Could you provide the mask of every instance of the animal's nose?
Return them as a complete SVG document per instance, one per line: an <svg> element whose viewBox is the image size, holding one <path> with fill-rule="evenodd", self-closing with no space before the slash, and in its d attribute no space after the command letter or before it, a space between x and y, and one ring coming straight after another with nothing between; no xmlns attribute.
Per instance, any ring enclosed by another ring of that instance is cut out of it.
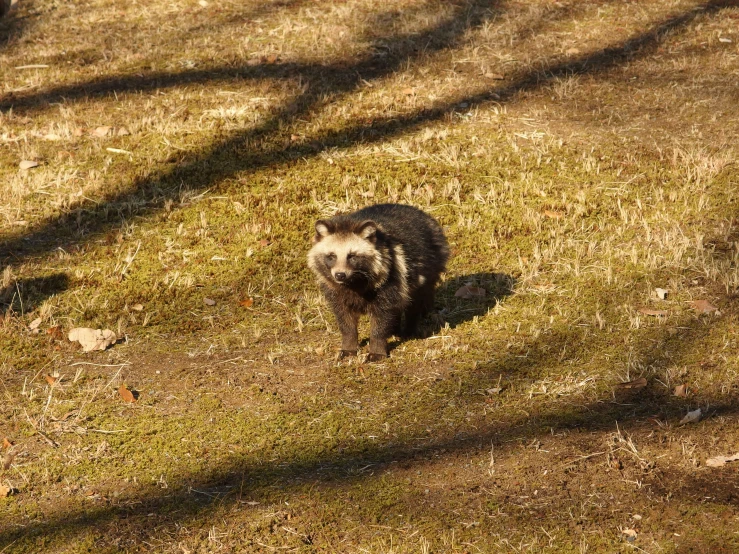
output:
<svg viewBox="0 0 739 554"><path fill-rule="evenodd" d="M346 280L346 276L347 277L345 272L336 272L334 276L336 280L337 281L342 282Z"/></svg>

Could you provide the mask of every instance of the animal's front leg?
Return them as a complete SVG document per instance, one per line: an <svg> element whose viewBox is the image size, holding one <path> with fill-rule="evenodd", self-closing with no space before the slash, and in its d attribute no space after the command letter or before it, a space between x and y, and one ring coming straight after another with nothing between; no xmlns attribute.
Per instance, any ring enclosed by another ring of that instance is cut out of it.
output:
<svg viewBox="0 0 739 554"><path fill-rule="evenodd" d="M387 340L393 333L399 314L395 313L380 312L378 313L370 313L370 346L369 350L368 361L372 362L379 361L387 357Z"/></svg>
<svg viewBox="0 0 739 554"><path fill-rule="evenodd" d="M339 354L339 359L350 356L356 356L358 349L358 324L359 314L353 313L346 310L338 305L334 310L342 337L342 343L341 350Z"/></svg>

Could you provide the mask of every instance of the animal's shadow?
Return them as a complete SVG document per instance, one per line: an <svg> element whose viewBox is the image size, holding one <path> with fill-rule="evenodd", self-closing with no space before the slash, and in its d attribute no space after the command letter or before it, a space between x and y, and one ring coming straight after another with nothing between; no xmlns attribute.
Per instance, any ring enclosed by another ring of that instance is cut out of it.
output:
<svg viewBox="0 0 739 554"><path fill-rule="evenodd" d="M435 311L426 318L427 327L433 333L437 333L447 325L451 328L484 315L506 297L513 294L516 282L514 277L505 273L484 272L457 276L444 282L436 291Z"/></svg>
<svg viewBox="0 0 739 554"><path fill-rule="evenodd" d="M479 316L483 316L503 299L513 294L516 282L514 277L504 273L483 272L457 276L442 283L436 290L434 309L421 320L421 336L416 338L426 338L436 334L447 326L452 329ZM397 337L388 342L388 351L392 350L413 337L405 338ZM361 346L366 346L368 339L361 341Z"/></svg>
<svg viewBox="0 0 739 554"><path fill-rule="evenodd" d="M69 285L69 277L63 273L56 273L48 276L14 280L5 286L0 288L0 312L4 313L10 310L23 314L34 311L46 299L67 289Z"/></svg>

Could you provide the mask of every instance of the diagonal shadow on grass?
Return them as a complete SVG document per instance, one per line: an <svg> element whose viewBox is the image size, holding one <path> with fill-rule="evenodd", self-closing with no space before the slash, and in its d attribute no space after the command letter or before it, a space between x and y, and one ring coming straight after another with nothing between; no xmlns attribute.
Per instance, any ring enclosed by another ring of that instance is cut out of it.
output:
<svg viewBox="0 0 739 554"><path fill-rule="evenodd" d="M331 148L345 148L358 144L370 144L413 131L428 123L441 120L459 109L460 104L476 104L492 101L500 103L513 101L518 93L534 90L561 76L595 74L607 71L632 59L645 56L659 46L666 34L683 30L700 14L717 14L724 8L737 4L736 0L708 2L679 15L664 20L645 32L614 46L572 59L556 60L538 71L521 75L511 83L498 88L484 90L471 96L449 99L430 108L395 117L379 118L369 123L353 124L339 130L326 130L302 144L285 144L281 130L300 117L358 89L362 83L390 75L416 56L421 49L425 52L445 50L458 44L465 32L480 25L489 18L494 2L477 1L436 27L416 35L393 37L382 41L395 56L379 58L370 56L354 64L306 67L294 64L285 64L269 69L259 68L251 70L254 77L264 70L273 76L306 74L312 77L306 90L255 129L237 132L209 149L192 155L172 171L150 174L139 179L123 190L105 197L96 203L81 203L70 208L77 221L76 229L69 227L65 215L49 218L31 230L0 241L0 260L7 264L21 262L29 256L41 255L54 249L106 231L134 213L145 216L161 209L165 201L179 194L182 188L205 189L238 172L254 172L261 168L279 166L301 157L312 157ZM244 146L264 143L262 151Z"/></svg>
<svg viewBox="0 0 739 554"><path fill-rule="evenodd" d="M566 430L597 433L611 433L617 428L628 433L648 426L647 419L655 416L676 422L683 413L683 404L665 389L655 384L639 391L626 391L614 398L602 395L599 400L575 408L571 402L554 402L534 415L517 415L504 422L487 424L472 431L453 430L419 442L415 436L423 435L423 429L439 419L434 410L403 435L382 444L368 444L356 438L343 449L306 457L301 448L292 449L280 461L264 463L234 453L221 466L194 474L174 475L166 491L142 488L132 494L122 495L116 505L53 514L44 521L32 523L20 529L0 531L0 548L42 537L46 545L58 540L68 541L75 535L93 529L101 536L115 536L108 527L118 525L120 518L125 518L142 540L161 535L162 527L188 524L193 518L206 516L218 507L237 505L242 495L252 500L273 501L274 491L279 491L281 500L307 482L316 487L337 487L359 482L369 477L359 469L371 466L375 474L397 462L412 466L439 457L476 452L494 445L497 453L504 456L512 442L528 440ZM483 401L477 391L487 387L502 374L504 381L514 376L536 377L547 364L560 364L558 360L552 361L552 352L569 345L569 359L577 360L582 341L577 329L533 339L526 345L527 356L520 356L515 352L499 354L499 359L457 374L431 386L428 393L416 393L441 408L454 399L461 414L481 407ZM694 319L684 322L682 335L673 336L663 328L656 328L654 338L643 342L651 345L640 353L654 369L663 368L690 354L691 345L707 336L711 327ZM688 500L702 501L696 495L707 486L703 475L685 475L686 481L674 486ZM732 483L714 480L713 490L717 502L732 506L739 504ZM726 416L739 414L739 402L735 400L701 398L701 402L709 402L715 415ZM658 482L661 489L674 493L668 482ZM239 490L239 495L222 493Z"/></svg>
<svg viewBox="0 0 739 554"><path fill-rule="evenodd" d="M26 279L20 279L5 287L0 287L0 313L12 310L21 314L32 311L42 304L44 300L67 289L69 285L69 277L63 273L56 273L51 275Z"/></svg>

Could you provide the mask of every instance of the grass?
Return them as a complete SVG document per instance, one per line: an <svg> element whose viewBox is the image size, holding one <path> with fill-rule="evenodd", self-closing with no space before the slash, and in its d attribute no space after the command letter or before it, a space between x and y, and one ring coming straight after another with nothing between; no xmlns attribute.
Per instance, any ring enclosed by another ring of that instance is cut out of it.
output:
<svg viewBox="0 0 739 554"><path fill-rule="evenodd" d="M44 3L22 0L0 23L0 434L14 444L3 446L0 552L632 552L732 552L738 550L735 467L709 468L705 459L738 452L737 411L737 133L738 7L735 2L563 2L303 1L256 2ZM453 254L424 340L396 341L387 363L335 362L339 331L304 262L315 219L384 201L411 203L432 213L446 229ZM79 325L114 330L121 340L106 352L82 353L65 335ZM454 292L468 283L488 291L483 299L459 299ZM683 415L701 407L704 420L681 426ZM689 302L706 299L719 310L701 314ZM121 384L140 395L133 405L119 397ZM644 388L617 386L644 376ZM672 394L682 384L689 385L686 398ZM36 168L18 169L22 160L38 161Z"/></svg>

